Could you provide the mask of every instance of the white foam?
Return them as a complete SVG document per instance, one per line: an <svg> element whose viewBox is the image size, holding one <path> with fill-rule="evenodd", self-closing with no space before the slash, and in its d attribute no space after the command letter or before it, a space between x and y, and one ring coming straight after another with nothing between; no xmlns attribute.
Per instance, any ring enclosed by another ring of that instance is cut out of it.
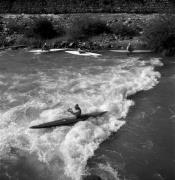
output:
<svg viewBox="0 0 175 180"><path fill-rule="evenodd" d="M163 64L160 60L162 59L159 58L152 58L150 61L150 63L154 66L163 66Z"/></svg>
<svg viewBox="0 0 175 180"><path fill-rule="evenodd" d="M79 179L85 170L86 165L88 158L93 156L94 155L94 151L98 148L99 144L109 136L111 132L120 128L124 123L124 121L117 121L116 118L114 123L114 119L110 119L111 122L107 123L107 122L103 124L103 122L102 122L97 125L95 123L91 122L82 122L78 123L69 131L61 145L60 151L61 150L66 167L66 174L69 176L73 177L73 179Z"/></svg>
<svg viewBox="0 0 175 180"><path fill-rule="evenodd" d="M115 180L120 180L118 173L114 168L113 169L109 163L106 164L100 164L98 165L99 169L100 169L107 172L111 175L112 175Z"/></svg>

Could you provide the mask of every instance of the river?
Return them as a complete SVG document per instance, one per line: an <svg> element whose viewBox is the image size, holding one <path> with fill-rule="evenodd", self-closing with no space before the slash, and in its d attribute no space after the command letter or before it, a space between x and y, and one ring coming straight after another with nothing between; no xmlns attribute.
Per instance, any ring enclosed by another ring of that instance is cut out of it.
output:
<svg viewBox="0 0 175 180"><path fill-rule="evenodd" d="M95 57L88 57L72 55L64 52L43 54L34 54L25 50L9 51L1 52L0 57L0 160L0 180L27 180L31 179L36 180L74 180L87 179L120 180L125 179L130 180L163 179L170 180L174 178L173 169L174 165L173 140L174 140L173 129L175 114L175 94L174 90L175 86L174 80L175 64L170 60L170 65L163 64L161 59L153 55L135 55L129 56L107 51L101 52L103 56ZM96 118L90 118L86 121L79 122L72 126L66 126L49 129L42 129L38 130L29 128L30 126L62 118L71 116L66 110L73 106L78 103L82 109L83 113L102 111L109 111L106 115Z"/></svg>

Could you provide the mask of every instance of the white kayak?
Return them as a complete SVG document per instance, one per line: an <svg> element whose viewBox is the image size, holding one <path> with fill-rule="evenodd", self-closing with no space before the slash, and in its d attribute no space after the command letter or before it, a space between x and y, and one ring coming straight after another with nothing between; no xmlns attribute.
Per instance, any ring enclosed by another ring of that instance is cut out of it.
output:
<svg viewBox="0 0 175 180"><path fill-rule="evenodd" d="M85 52L81 53L78 51L65 51L65 52L76 55L85 56L90 56L97 57L102 55L100 54L89 52Z"/></svg>
<svg viewBox="0 0 175 180"><path fill-rule="evenodd" d="M44 53L49 53L63 51L67 49L61 48L59 49L51 49L47 50L37 49L31 50L28 52L35 53L39 53L37 54Z"/></svg>
<svg viewBox="0 0 175 180"><path fill-rule="evenodd" d="M154 51L150 50L135 50L131 53L152 53ZM124 53L128 53L128 50L109 50L113 52Z"/></svg>

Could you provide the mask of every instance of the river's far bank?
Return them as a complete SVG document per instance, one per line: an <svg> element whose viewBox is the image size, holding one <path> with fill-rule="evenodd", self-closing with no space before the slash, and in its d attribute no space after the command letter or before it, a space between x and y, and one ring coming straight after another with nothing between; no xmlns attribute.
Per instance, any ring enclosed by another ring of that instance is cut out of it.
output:
<svg viewBox="0 0 175 180"><path fill-rule="evenodd" d="M62 14L58 15L50 14L35 15L25 14L0 14L1 20L1 40L0 44L1 48L11 46L25 46L33 48L41 48L45 40L51 48L79 48L91 50L119 49L126 49L127 43L131 42L135 49L143 49L147 48L146 43L142 41L140 37L143 27L149 20L157 16L157 14L143 15L145 14L126 14L128 13L120 14L96 13L97 14L89 13L85 14ZM106 32L94 34L85 39L72 38L67 32L71 27L72 22L81 16L85 16L94 19L98 19L99 21L104 22L108 26L114 26L114 28L122 29L119 31L126 31L125 34L120 35L116 35L115 32ZM52 37L54 38L43 39L36 37L29 36L26 32L32 25L32 21L35 19L39 19L41 18L45 18L51 21L55 30L59 29L60 24L62 29L66 32L58 36Z"/></svg>
<svg viewBox="0 0 175 180"><path fill-rule="evenodd" d="M10 46L18 48L19 47L42 48L46 42L49 48L72 48L76 49L79 48L92 51L95 50L122 49L126 49L130 42L131 46L131 49L141 50L150 49L158 53L161 53L166 56L171 56L175 55L175 41L174 14L132 14L122 13L118 14L100 13L79 13L75 14L62 14L58 15L50 14L37 14L33 15L27 14L4 14L0 16L0 48L2 49Z"/></svg>

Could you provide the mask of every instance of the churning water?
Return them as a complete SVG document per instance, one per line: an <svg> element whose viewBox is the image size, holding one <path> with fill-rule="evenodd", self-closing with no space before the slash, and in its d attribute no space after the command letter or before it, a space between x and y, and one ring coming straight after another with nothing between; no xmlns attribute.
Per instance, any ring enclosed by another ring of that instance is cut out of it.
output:
<svg viewBox="0 0 175 180"><path fill-rule="evenodd" d="M161 76L154 68L163 64L156 58L145 58L121 56L111 53L104 52L101 57L96 58L70 55L63 52L52 54L47 54L35 55L26 51L8 51L0 54L0 155L0 179L26 180L30 179L37 180L63 180L67 179L80 180L83 175L89 174L87 163L89 158L93 157L95 151L104 140L108 139L112 132L117 132L125 123L125 118L131 106L134 106L134 101L126 98L140 91L149 90L158 84L158 81ZM97 118L90 118L86 121L80 122L68 127L64 126L50 129L38 130L29 129L30 126L62 118L71 116L66 110L76 104L79 104L82 109L83 113L87 113L97 111L108 111L107 115ZM118 179L118 172L113 170L110 164L104 165L99 162L98 167L111 173L114 179ZM151 147L151 142L148 142Z"/></svg>

